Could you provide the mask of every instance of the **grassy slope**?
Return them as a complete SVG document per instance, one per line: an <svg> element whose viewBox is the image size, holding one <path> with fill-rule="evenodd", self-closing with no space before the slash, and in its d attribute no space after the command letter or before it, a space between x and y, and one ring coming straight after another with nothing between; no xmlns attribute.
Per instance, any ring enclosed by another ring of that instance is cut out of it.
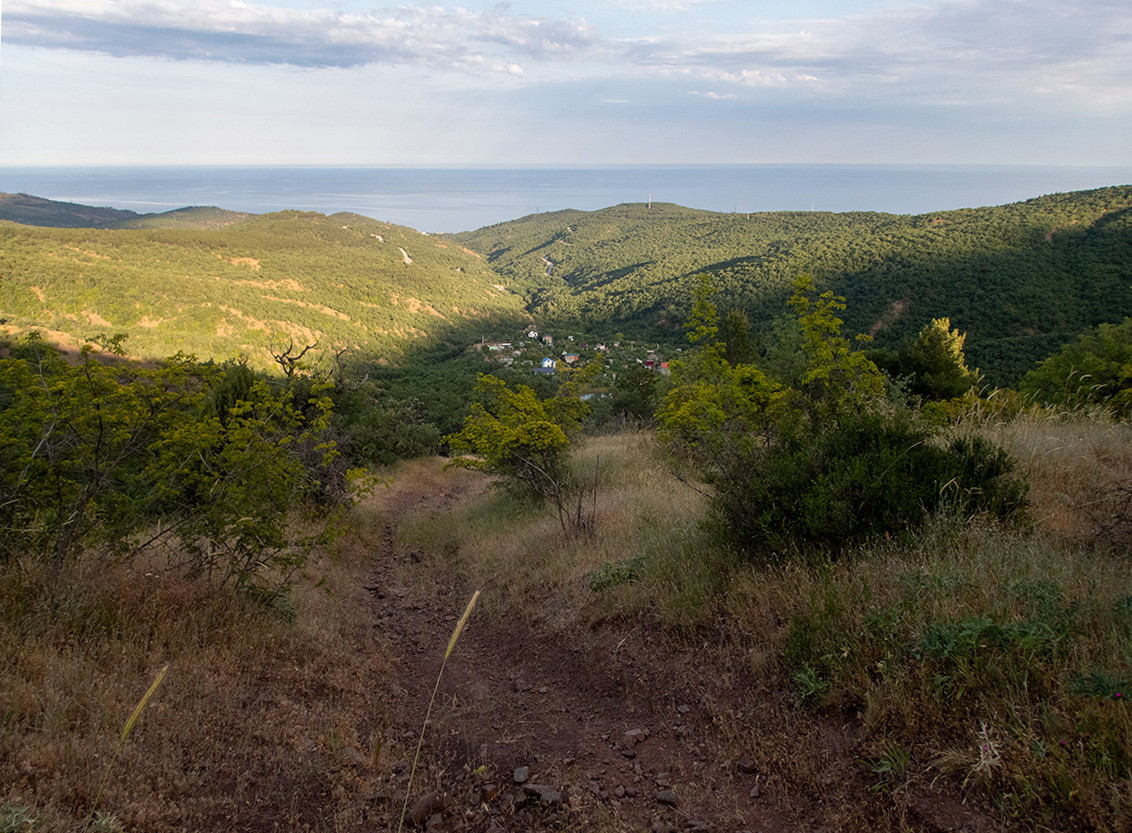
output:
<svg viewBox="0 0 1132 833"><path fill-rule="evenodd" d="M1132 314L1132 185L1038 198L1006 206L905 216L870 213L788 213L720 214L666 205L624 205L593 212L569 211L536 215L455 236L460 242L484 254L506 280L526 293L531 311L551 318L606 322L626 331L644 329L660 337L675 337L690 305L697 272L713 274L723 311L734 306L747 311L755 327L765 326L782 311L794 277L811 273L818 286L848 297L847 325L854 332L874 332L878 345L897 344L911 337L932 318L950 316L953 325L968 333L968 355L995 383L1010 382L1081 329Z"/></svg>
<svg viewBox="0 0 1132 833"><path fill-rule="evenodd" d="M493 635L519 633L520 657L558 646L564 663L585 650L620 683L613 711L625 729L658 701L667 723L680 693L712 719L691 737L706 757L730 769L743 756L766 778L755 814L771 829L886 830L931 829L1124 830L1129 822L1130 706L1100 688L1077 690L1078 675L1103 674L1123 685L1132 675L1126 648L1132 585L1121 555L1096 546L1091 508L1132 471L1127 426L1087 417L1053 415L971 425L1008 445L1032 478L1034 527L1019 529L939 523L914 539L879 543L833 565L748 569L715 548L699 526L703 496L672 478L648 433L593 438L579 449L579 470L598 473L594 537L564 541L553 518L493 491L467 490L471 472L441 471L442 461L418 461L398 468L394 482L357 508L337 563L323 565L332 593L304 585L296 595L297 622L282 624L153 562L119 570L90 565L47 582L33 567L0 575L0 699L8 705L0 740L1 803L41 812L44 831L75 829L95 799L122 724L159 667L172 662L169 675L114 764L99 804L135 830L261 829L309 824L312 830L394 829L420 716L445 639L472 587L485 590L441 691L442 712L426 738L420 786L475 798L450 805L448 819L471 818L474 830L489 829L478 784L510 784L510 771L476 750L511 747L527 721L558 713L557 687L539 690L534 713L477 725L482 710L514 708L513 679L503 670L484 677L489 660L470 649L481 630L494 657ZM530 806L494 817L504 830L647 828L588 797L563 815ZM745 803L750 779L713 796L708 771L674 770L680 797L696 801L696 778L705 780L701 804L676 810L677 826L697 810L725 822L728 802ZM559 758L545 738L535 769L585 793L591 778L575 745ZM981 639L944 655L927 637L955 626L980 629ZM592 702L565 717L587 739L593 714L611 706L600 687ZM434 622L435 632L404 631L388 612ZM392 573L375 583L375 558ZM639 786L653 808L649 778ZM366 762L381 741L377 768ZM604 742L599 755L621 758ZM775 827L776 812L793 822Z"/></svg>
<svg viewBox="0 0 1132 833"><path fill-rule="evenodd" d="M0 311L9 332L38 328L62 341L123 332L130 336L126 349L137 357L163 356L179 350L220 359L246 354L258 366L270 362L265 346L319 343L322 348L347 348L376 359L395 359L410 340L435 340L470 323L499 318L518 319L519 299L495 286L497 279L480 257L451 243L356 215L283 212L248 218L222 229L161 228L136 230L60 229L0 223Z"/></svg>

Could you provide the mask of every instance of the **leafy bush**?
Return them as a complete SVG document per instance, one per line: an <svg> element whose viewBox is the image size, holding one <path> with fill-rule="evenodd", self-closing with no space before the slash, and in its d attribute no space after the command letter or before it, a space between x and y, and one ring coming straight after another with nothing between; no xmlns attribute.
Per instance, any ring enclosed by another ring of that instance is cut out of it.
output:
<svg viewBox="0 0 1132 833"><path fill-rule="evenodd" d="M692 341L701 345L690 360L676 366L677 382L658 414L662 436L677 455L695 463L714 489L711 501L715 526L725 541L758 560L775 560L795 545L816 545L833 550L877 534L900 533L919 526L928 516L946 507L965 515L987 512L996 517L1013 517L1024 505L1025 487L1014 475L1010 457L980 437L941 442L934 429L912 411L885 401L883 377L878 368L840 332L843 301L827 292L813 299L810 280L802 278L789 305L794 314L794 338L801 361L791 363L791 377L775 381L757 367L728 364L716 335L714 308L707 301L708 284L702 284L692 320ZM946 327L936 327L937 334L947 334Z"/></svg>
<svg viewBox="0 0 1132 833"><path fill-rule="evenodd" d="M1024 505L1025 486L1013 476L1010 458L981 438L957 439L945 447L933 439L933 430L908 411L878 408L840 414L839 419L819 426L799 421L784 424L771 445L728 457L715 479L714 516L730 541L748 553L761 552L766 558L795 544L810 543L835 548L878 534L900 533L918 526L931 514L945 507L967 515L986 512L997 517L1010 517Z"/></svg>
<svg viewBox="0 0 1132 833"><path fill-rule="evenodd" d="M293 406L290 390L275 390L237 369L222 369L178 355L150 368L127 362L101 360L91 347L85 348L73 367L37 338L30 339L19 357L0 362L0 561L31 555L57 567L87 551L103 557L133 554L166 541L175 541L191 573L205 573L245 589L263 581L285 583L334 532L330 521L344 491L345 474L331 465L335 449L322 438L331 405L325 397L311 396L307 418ZM320 510L320 520L298 535L292 522L295 510L315 496L332 496Z"/></svg>
<svg viewBox="0 0 1132 833"><path fill-rule="evenodd" d="M473 404L463 430L445 439L458 456L453 461L454 465L500 474L523 493L546 501L556 508L564 531L570 532L585 528L588 522L583 516L580 498L575 511L567 505L573 487L566 453L571 437L579 431L579 421L589 409L567 384L558 396L542 399L527 385L517 385L513 388L494 376L481 375L476 390L480 400Z"/></svg>
<svg viewBox="0 0 1132 833"><path fill-rule="evenodd" d="M1120 324L1101 323L1097 328L1084 331L1076 341L1066 344L1059 353L1049 357L1022 379L1021 389L1051 403L1074 407L1103 402L1118 416L1127 416L1132 405L1132 318L1127 318Z"/></svg>

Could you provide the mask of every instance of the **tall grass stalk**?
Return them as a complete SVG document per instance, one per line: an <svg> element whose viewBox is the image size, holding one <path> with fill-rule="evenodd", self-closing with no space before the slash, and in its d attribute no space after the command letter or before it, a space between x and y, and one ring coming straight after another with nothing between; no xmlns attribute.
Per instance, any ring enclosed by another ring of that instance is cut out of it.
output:
<svg viewBox="0 0 1132 833"><path fill-rule="evenodd" d="M138 702L122 729L111 759L104 773L87 819L93 818L109 775L124 744L139 718L146 705L162 682L170 666L166 664L160 671L147 691Z"/></svg>
<svg viewBox="0 0 1132 833"><path fill-rule="evenodd" d="M408 807L409 798L423 743L424 736L447 660L451 654L481 592L476 590L467 605L463 614L457 622L449 640L425 715L414 756L398 826L398 833L400 833Z"/></svg>

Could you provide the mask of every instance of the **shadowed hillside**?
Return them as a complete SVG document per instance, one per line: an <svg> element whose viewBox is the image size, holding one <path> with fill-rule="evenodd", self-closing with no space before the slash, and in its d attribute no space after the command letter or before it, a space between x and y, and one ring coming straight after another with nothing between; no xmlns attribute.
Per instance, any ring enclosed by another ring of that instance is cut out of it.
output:
<svg viewBox="0 0 1132 833"><path fill-rule="evenodd" d="M994 384L1008 384L1084 328L1132 314L1132 185L1041 197L1005 206L906 216L871 213L778 212L721 214L665 204L621 205L594 212L567 211L534 215L454 237L485 256L504 279L523 292L531 313L559 321L605 322L625 331L675 341L690 306L697 273L711 273L722 307L746 311L755 329L765 328L780 314L795 276L811 274L818 288L847 297L846 323L850 330L874 334L878 346L894 346L913 337L932 318L947 316L967 337L968 354Z"/></svg>

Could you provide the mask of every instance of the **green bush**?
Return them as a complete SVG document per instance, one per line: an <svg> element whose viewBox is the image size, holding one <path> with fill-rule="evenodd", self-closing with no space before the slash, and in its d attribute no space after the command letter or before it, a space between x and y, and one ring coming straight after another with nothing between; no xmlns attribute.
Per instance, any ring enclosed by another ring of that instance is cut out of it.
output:
<svg viewBox="0 0 1132 833"><path fill-rule="evenodd" d="M348 501L348 474L335 464L336 452L324 435L331 405L327 398L314 394L307 401L309 417L295 408L291 390L274 391L239 367L219 369L179 354L152 367L112 360L84 347L77 365L69 365L51 348L32 336L20 357L0 360L0 562L26 557L42 559L57 568L86 553L99 557L130 556L166 541L175 542L190 573L206 573L238 587L285 584L336 531L331 521ZM295 511L316 504L317 521L298 532L292 522Z"/></svg>
<svg viewBox="0 0 1132 833"><path fill-rule="evenodd" d="M980 438L957 439L945 446L933 439L933 431L910 412L877 408L842 414L837 420L820 426L798 421L784 426L773 444L729 456L714 483L713 511L717 527L729 542L750 554L769 559L796 544L816 544L833 550L875 535L902 533L920 526L929 515L945 507L966 515L985 512L997 517L1011 517L1024 506L1025 485L1013 476L1013 465L1005 453Z"/></svg>
<svg viewBox="0 0 1132 833"><path fill-rule="evenodd" d="M791 364L791 377L775 380L756 366L727 364L717 338L714 309L707 299L711 284L704 283L698 296L691 341L699 346L674 371L675 384L657 415L662 438L678 457L695 464L713 488L711 500L713 526L725 542L759 561L774 561L800 545L835 550L879 534L899 534L918 527L932 514L945 508L962 515L987 513L997 518L1013 517L1024 507L1026 487L1013 473L1013 463L1005 453L980 437L941 442L934 427L912 410L886 401L882 374L865 353L840 334L843 300L827 292L813 298L812 282L801 277L791 300L798 360ZM950 336L943 321L932 332Z"/></svg>

